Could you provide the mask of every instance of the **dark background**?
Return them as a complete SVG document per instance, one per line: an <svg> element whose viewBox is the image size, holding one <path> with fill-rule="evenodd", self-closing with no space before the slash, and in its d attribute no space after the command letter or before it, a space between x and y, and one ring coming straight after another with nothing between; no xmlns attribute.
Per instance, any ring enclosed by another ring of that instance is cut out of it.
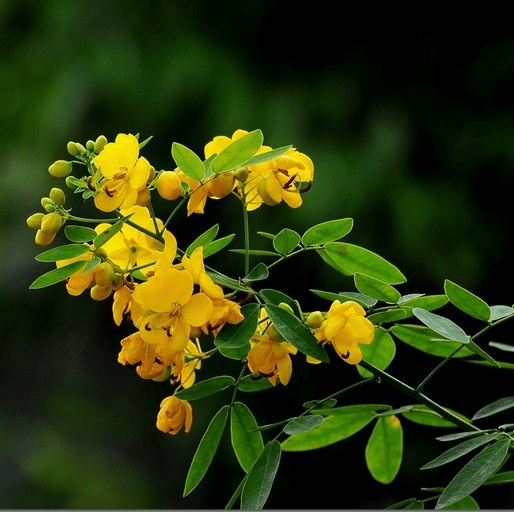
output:
<svg viewBox="0 0 514 512"><path fill-rule="evenodd" d="M49 267L33 260L38 251L24 219L40 208L39 199L60 183L45 171L54 160L68 157L65 144L70 140L83 143L103 133L112 141L119 132L154 136L143 153L157 169L173 167L169 149L175 140L201 153L212 136L261 128L270 147L292 144L315 161L315 181L300 210L264 206L250 215L251 229L275 232L287 226L301 232L316 223L347 216L356 220L348 241L371 249L397 265L409 279L399 290L403 293L441 293L446 277L477 294L490 304L512 304L511 202L512 198L512 11L489 1L475 11L446 4L422 4L413 9L343 2L306 4L264 1L234 2L17 0L0 2L0 214L2 362L0 404L0 505L4 508L223 508L242 477L227 436L205 480L186 500L181 497L188 466L210 418L231 397L228 393L194 403L195 419L190 435L165 436L154 427L159 401L172 390L165 384L144 381L116 362L120 339L132 329L113 325L109 303L95 303L86 295L70 298L62 285L30 292L28 285ZM272 508L381 508L410 496L427 497L419 488L447 484L459 467L452 465L438 471L418 472L418 468L443 450L434 430L404 421L406 448L399 478L388 487L377 483L368 475L363 454L370 427L344 442L310 453L285 453L268 505ZM324 396L356 381L355 370L337 359L329 366L308 366L297 356L290 385L244 398L262 424L300 413L302 402ZM512 373L452 362L426 390L429 395L469 416L485 404L512 393ZM352 280L339 275L310 254L275 269L267 283L301 300L305 311L328 305L308 292L309 287L333 291L353 290ZM242 247L241 218L236 200L208 203L205 216L179 217L171 227L183 248L210 225L220 222L220 236L238 232L232 247ZM390 372L414 384L439 362L401 345ZM387 387L374 385L350 395L344 403L370 402L404 406L409 400ZM491 488L475 493L479 503L488 508L513 508L512 490ZM242 271L242 256L213 257L210 265L234 276ZM482 327L447 306L444 311L473 334ZM507 326L480 340L511 342ZM204 363L203 377L219 373L218 359ZM265 248L267 242L253 234L253 246ZM237 376L238 365L228 362L226 371ZM76 197L71 205L78 216L83 212ZM158 213L165 218L168 205L159 202ZM509 353L491 353L507 361ZM513 422L507 413L498 422Z"/></svg>

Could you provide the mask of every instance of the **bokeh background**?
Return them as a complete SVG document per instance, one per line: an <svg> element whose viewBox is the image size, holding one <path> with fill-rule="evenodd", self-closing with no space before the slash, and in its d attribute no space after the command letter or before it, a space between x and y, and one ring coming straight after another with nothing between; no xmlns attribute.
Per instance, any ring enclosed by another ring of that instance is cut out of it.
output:
<svg viewBox="0 0 514 512"><path fill-rule="evenodd" d="M28 285L49 267L33 260L39 251L24 220L40 208L39 201L58 182L45 171L54 160L67 157L66 142L85 142L103 133L111 140L120 132L154 136L143 152L157 169L172 169L170 146L175 140L201 153L206 142L216 135L261 128L268 146L292 144L315 161L315 182L301 209L262 207L251 215L251 228L275 233L286 226L301 232L318 222L349 216L356 222L347 240L371 249L396 264L408 278L401 293L441 293L445 277L469 289L491 304L512 304L511 212L513 168L512 73L512 12L490 1L475 12L467 6L426 4L415 10L341 2L336 12L333 3L237 2L101 0L4 0L0 4L0 294L2 372L0 376L0 505L4 508L223 508L242 477L226 436L204 482L184 500L182 490L190 460L211 417L228 398L225 394L195 403L195 423L190 435L166 436L153 427L159 403L171 390L164 384L144 381L116 362L120 339L131 329L114 327L108 303L93 303L86 294L72 299L61 285L29 292ZM388 487L372 481L365 467L363 454L369 428L342 443L311 453L285 454L268 504L269 508L381 508L405 498L427 496L418 488L447 484L457 467L421 474L417 469L442 449L430 428L405 424L406 451L399 478ZM263 424L299 413L302 402L326 395L355 381L355 371L337 360L330 368L308 367L297 357L291 385L245 400ZM453 364L426 390L436 398L470 416L485 403L512 393L512 373ZM352 282L308 255L274 271L267 283L301 300L305 310L327 306L306 290L352 291ZM183 248L214 222L221 222L220 235L238 233L233 247L242 247L240 213L233 198L209 204L204 216L178 218L172 228ZM413 384L437 362L402 346L390 371ZM352 395L346 403L371 402L404 406L406 398L381 385ZM513 508L513 490L487 489L475 494L489 508ZM213 256L211 265L230 274L242 266L241 255ZM510 331L497 329L494 340L512 343ZM214 360L203 365L205 378L218 371ZM463 325L474 333L479 326L462 318ZM254 246L265 248L266 240L253 236ZM237 375L238 367L227 363L227 371ZM71 205L80 216L78 199Z"/></svg>

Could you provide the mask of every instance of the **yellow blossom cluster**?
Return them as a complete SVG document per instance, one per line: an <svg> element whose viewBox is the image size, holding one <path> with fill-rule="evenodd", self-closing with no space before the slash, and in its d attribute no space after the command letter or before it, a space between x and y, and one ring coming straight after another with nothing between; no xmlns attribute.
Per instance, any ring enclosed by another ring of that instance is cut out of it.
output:
<svg viewBox="0 0 514 512"><path fill-rule="evenodd" d="M135 368L140 378L171 382L176 392L162 400L156 426L165 433L176 434L183 428L188 433L192 423L192 406L175 395L178 389L189 388L195 383L196 373L212 351L202 352L200 337L215 338L226 324L240 324L244 319L234 294L227 295L206 270L202 244L186 252L179 250L176 238L167 227L174 213L164 222L155 216L151 202L151 191L155 190L161 198L168 200L182 199L177 208L187 200L187 214L203 213L208 198L219 199L234 194L249 212L264 204L272 206L283 202L295 209L302 204L301 194L309 189L314 176L314 167L311 158L291 147L274 150L268 146L255 147L254 157L214 173L208 163L250 133L244 130L236 130L231 137L217 136L204 146L204 163L196 155L189 163L198 161L200 167L194 172L185 167L156 172L147 159L139 154L143 144L132 134L118 134L112 143L102 136L84 145L70 141L67 148L75 161L57 160L48 169L52 176L65 179L67 185L86 200L92 198L96 209L118 216L113 219L85 219L74 216L64 208L65 196L61 189L54 187L41 203L46 213L35 213L26 220L29 226L37 231L35 242L40 245L50 245L62 225L69 220L96 223L95 229L85 228L84 245L71 247L70 257L55 258L57 271L80 268L64 275L67 292L76 297L88 289L93 300L112 299L113 321L119 326L126 320L136 329L122 340L117 362ZM358 343L372 343L374 330L363 309L356 303L335 301L326 315L314 312L304 318L304 323L320 344L330 343L339 355L349 364L357 364L362 358ZM273 384L288 384L292 375L292 356L298 352L293 339L286 340L267 316L266 309L262 306L256 331L251 338L246 361L250 372L258 378L266 378ZM85 165L90 175L78 178L71 174L75 164ZM307 362L316 364L321 362L307 354ZM279 306L294 313L286 303Z"/></svg>

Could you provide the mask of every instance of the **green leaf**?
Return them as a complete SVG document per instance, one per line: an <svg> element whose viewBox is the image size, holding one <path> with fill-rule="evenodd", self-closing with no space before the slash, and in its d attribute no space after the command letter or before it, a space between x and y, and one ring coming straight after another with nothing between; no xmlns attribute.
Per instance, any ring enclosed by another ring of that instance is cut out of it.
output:
<svg viewBox="0 0 514 512"><path fill-rule="evenodd" d="M514 352L514 346L512 345L508 345L503 343L495 342L489 342L488 345L494 348L496 348L503 351L510 352Z"/></svg>
<svg viewBox="0 0 514 512"><path fill-rule="evenodd" d="M188 247L184 253L189 257L197 247L203 246L204 248L210 244L214 240L218 233L219 229L219 224L215 224L195 239Z"/></svg>
<svg viewBox="0 0 514 512"><path fill-rule="evenodd" d="M238 387L239 390L245 392L256 392L274 388L273 384L267 379L262 377L256 378L252 375L247 375L240 380Z"/></svg>
<svg viewBox="0 0 514 512"><path fill-rule="evenodd" d="M472 418L472 421L493 415L503 411L510 408L514 407L514 396L508 396L510 397L505 397L498 400L485 406L478 410Z"/></svg>
<svg viewBox="0 0 514 512"><path fill-rule="evenodd" d="M263 280L267 278L269 274L268 267L264 263L260 262L250 271L250 273L242 279L246 282L251 282L261 280Z"/></svg>
<svg viewBox="0 0 514 512"><path fill-rule="evenodd" d="M437 295L433 295L411 298L413 299L404 300L407 296L402 297L399 303L403 307L407 307L412 308L417 307L423 309L427 311L432 311L441 307L448 303L448 299L446 295L442 294Z"/></svg>
<svg viewBox="0 0 514 512"><path fill-rule="evenodd" d="M397 303L401 296L396 289L384 282L372 277L358 272L354 274L354 280L356 288L365 295L374 299L389 303Z"/></svg>
<svg viewBox="0 0 514 512"><path fill-rule="evenodd" d="M341 413L327 417L324 422L314 429L291 436L282 443L282 447L283 451L302 451L313 450L333 444L349 437L362 429L375 418L375 414L372 410L352 411Z"/></svg>
<svg viewBox="0 0 514 512"><path fill-rule="evenodd" d="M273 251L263 250L249 249L248 252L250 255L259 256L265 256L278 257L281 255ZM244 249L229 249L229 252L232 252L238 254L246 254L247 251Z"/></svg>
<svg viewBox="0 0 514 512"><path fill-rule="evenodd" d="M184 491L184 497L194 490L194 489L201 481L205 475L212 461L217 449L226 424L229 410L229 405L224 405L213 418L207 428L198 446L187 475Z"/></svg>
<svg viewBox="0 0 514 512"><path fill-rule="evenodd" d="M337 293L322 291L323 290L310 289L311 292L318 296L327 300L332 301L338 300L341 302L345 302L349 300L352 300L363 306L361 307L368 308L373 306L378 302L374 299L372 299L360 293L350 292L345 292Z"/></svg>
<svg viewBox="0 0 514 512"><path fill-rule="evenodd" d="M314 414L315 415L304 416L292 419L284 426L283 430L285 434L291 435L311 430L319 426L325 419L323 416Z"/></svg>
<svg viewBox="0 0 514 512"><path fill-rule="evenodd" d="M296 232L288 228L284 228L274 237L273 242L273 246L278 253L285 255L289 253L297 246L300 241L300 235Z"/></svg>
<svg viewBox="0 0 514 512"><path fill-rule="evenodd" d="M491 311L487 303L472 293L449 280L445 280L444 286L445 292L452 304L465 313L478 319L488 322L491 316Z"/></svg>
<svg viewBox="0 0 514 512"><path fill-rule="evenodd" d="M471 351L479 356L492 365L497 367L498 368L502 367L501 366L497 361L473 341L470 338L468 346Z"/></svg>
<svg viewBox="0 0 514 512"><path fill-rule="evenodd" d="M485 481L483 485L500 485L508 483L514 483L514 470L498 473L490 477Z"/></svg>
<svg viewBox="0 0 514 512"><path fill-rule="evenodd" d="M396 347L393 339L387 331L380 329L375 329L375 337L372 343L368 345L360 345L363 357L363 360L372 364L380 370L385 370L393 360L396 352ZM357 364L357 372L364 378L368 378L374 376L368 371Z"/></svg>
<svg viewBox="0 0 514 512"><path fill-rule="evenodd" d="M78 271L84 266L86 265L86 261L82 260L82 261L73 262L63 267L54 269L38 277L29 287L29 289L39 289L50 286L54 284L64 280L71 276Z"/></svg>
<svg viewBox="0 0 514 512"><path fill-rule="evenodd" d="M239 347L223 347L225 346L218 347L219 351L224 357L240 361L245 360L251 348L250 343L249 342Z"/></svg>
<svg viewBox="0 0 514 512"><path fill-rule="evenodd" d="M224 287L244 292L249 292L248 288L242 285L236 280L216 271L210 270L206 270L207 274L218 284Z"/></svg>
<svg viewBox="0 0 514 512"><path fill-rule="evenodd" d="M397 475L401 464L403 452L403 431L399 419L394 416L379 417L366 446L365 453L365 458L368 469L373 478L379 482L385 484L391 483Z"/></svg>
<svg viewBox="0 0 514 512"><path fill-rule="evenodd" d="M88 242L93 240L97 234L95 230L91 228L82 226L72 225L67 225L64 230L65 235L70 241L78 243Z"/></svg>
<svg viewBox="0 0 514 512"><path fill-rule="evenodd" d="M281 308L271 304L266 304L265 308L270 319L279 333L283 336L285 340L289 342L293 345L301 352L317 359L323 362L329 362L329 359L323 347L317 343L319 342L310 331L298 318Z"/></svg>
<svg viewBox="0 0 514 512"><path fill-rule="evenodd" d="M96 236L92 243L97 250L101 247L114 236L122 229L126 221L130 219L133 214L129 214L129 215L122 217L111 226Z"/></svg>
<svg viewBox="0 0 514 512"><path fill-rule="evenodd" d="M255 333L257 328L260 308L258 304L254 303L243 305L240 310L242 315L244 316L244 320L238 324L225 324L214 339L215 346L229 348L237 348L247 344Z"/></svg>
<svg viewBox="0 0 514 512"><path fill-rule="evenodd" d="M235 402L232 407L231 414L231 440L234 451L239 462L242 468L245 472L249 471L254 463L263 451L264 445L261 432L255 429L258 427L257 423L250 409L243 403L239 402Z"/></svg>
<svg viewBox="0 0 514 512"><path fill-rule="evenodd" d="M408 498L410 499L403 500L395 503L385 508L385 510L407 509L422 510L424 509L424 505L423 501L419 501L415 498Z"/></svg>
<svg viewBox="0 0 514 512"><path fill-rule="evenodd" d="M414 308L413 313L420 321L440 335L448 339L459 341L465 344L469 343L469 338L463 330L451 320L436 314L428 312L420 308Z"/></svg>
<svg viewBox="0 0 514 512"><path fill-rule="evenodd" d="M390 323L399 321L411 316L410 311L404 308L390 308L390 309L372 314L367 317L372 323L376 325L380 325L386 323Z"/></svg>
<svg viewBox="0 0 514 512"><path fill-rule="evenodd" d="M470 496L468 496L454 503L453 504L443 508L442 510L480 510L479 506L475 499Z"/></svg>
<svg viewBox="0 0 514 512"><path fill-rule="evenodd" d="M89 273L95 269L102 261L98 256L93 256L87 263L82 272L83 276Z"/></svg>
<svg viewBox="0 0 514 512"><path fill-rule="evenodd" d="M390 263L382 257L366 249L356 245L340 242L329 242L324 247L316 250L321 255L326 255L339 271L346 275L353 275L358 272L380 280L388 284L400 284L406 281L405 277L396 266Z"/></svg>
<svg viewBox="0 0 514 512"><path fill-rule="evenodd" d="M264 507L269 495L280 463L281 453L281 447L279 441L273 440L268 443L259 457L255 462L247 476L242 492L241 499L241 509L248 510L260 510Z"/></svg>
<svg viewBox="0 0 514 512"><path fill-rule="evenodd" d="M259 293L260 296L266 303L276 305L278 306L281 302L288 304L299 318L302 318L302 313L298 302L282 292L272 289L262 289Z"/></svg>
<svg viewBox="0 0 514 512"><path fill-rule="evenodd" d="M495 442L493 445L486 447L463 467L452 480L442 493L436 505L435 509L439 510L449 506L468 496L477 489L491 476L497 471L508 451L510 444L510 440L507 439Z"/></svg>
<svg viewBox="0 0 514 512"><path fill-rule="evenodd" d="M463 345L459 342L453 341L433 341L437 337L437 333L428 327L408 324L402 325L395 325L390 328L390 332L401 341L423 352L440 357L447 357L454 352L455 349ZM473 354L467 347L464 347L452 357L459 358L469 356Z"/></svg>
<svg viewBox="0 0 514 512"><path fill-rule="evenodd" d="M492 322L510 315L514 314L514 310L512 307L503 305L496 305L490 307L491 312L491 316L490 321Z"/></svg>
<svg viewBox="0 0 514 512"><path fill-rule="evenodd" d="M235 379L230 376L217 376L194 384L189 388L181 390L176 393L176 397L185 400L195 400L209 396L223 390L231 386L235 383Z"/></svg>
<svg viewBox="0 0 514 512"><path fill-rule="evenodd" d="M176 165L188 176L196 180L201 181L205 172L205 168L201 159L191 150L185 146L176 142L172 143L171 153Z"/></svg>
<svg viewBox="0 0 514 512"><path fill-rule="evenodd" d="M302 243L307 246L311 246L320 245L340 239L349 233L353 227L353 219L349 218L345 218L324 222L316 225L308 229L307 230L302 237Z"/></svg>
<svg viewBox="0 0 514 512"><path fill-rule="evenodd" d="M256 154L262 145L263 141L263 135L261 130L255 130L234 141L221 151L213 160L211 164L211 168L214 173L218 173L230 170L240 166L245 163Z"/></svg>
<svg viewBox="0 0 514 512"><path fill-rule="evenodd" d="M402 413L404 417L416 423L428 426L441 427L456 427L455 423L442 417L442 416L426 406L421 404L417 404L410 410ZM467 421L469 421L465 416L447 408L447 410Z"/></svg>
<svg viewBox="0 0 514 512"><path fill-rule="evenodd" d="M251 158L245 162L245 167L251 166L269 161L282 155L292 148L292 145L289 145L278 148L262 153L256 155Z"/></svg>
<svg viewBox="0 0 514 512"><path fill-rule="evenodd" d="M230 244L236 234L232 234L215 240L204 247L203 254L204 259L220 251Z"/></svg>
<svg viewBox="0 0 514 512"><path fill-rule="evenodd" d="M495 439L499 436L499 433L495 433L491 434L487 434L472 438L460 443L446 451L420 468L421 469L431 469L451 462L463 456L477 448Z"/></svg>
<svg viewBox="0 0 514 512"><path fill-rule="evenodd" d="M328 416L339 415L351 415L355 413L371 412L375 413L378 411L384 411L391 410L391 406L383 404L360 404L356 405L344 406L336 408L333 407L334 404L331 404L330 407L321 407L312 411L314 413Z"/></svg>
<svg viewBox="0 0 514 512"><path fill-rule="evenodd" d="M90 247L86 245L82 244L69 244L50 249L36 256L35 259L40 262L54 262L62 260L71 259L82 255L90 251Z"/></svg>
<svg viewBox="0 0 514 512"><path fill-rule="evenodd" d="M454 433L441 436L436 438L436 440L445 442L450 441L462 439L464 438L475 437L479 435L483 435L485 433L490 433L493 429L486 429L488 430L467 431Z"/></svg>

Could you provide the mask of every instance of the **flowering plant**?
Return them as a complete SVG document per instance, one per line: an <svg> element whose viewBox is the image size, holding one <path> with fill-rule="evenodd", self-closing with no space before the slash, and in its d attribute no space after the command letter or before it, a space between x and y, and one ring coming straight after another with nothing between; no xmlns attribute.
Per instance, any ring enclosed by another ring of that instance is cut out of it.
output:
<svg viewBox="0 0 514 512"><path fill-rule="evenodd" d="M269 495L283 452L313 450L339 442L372 425L364 455L371 477L385 485L394 481L403 458L403 419L439 429L458 429L436 439L454 445L420 468L433 469L477 451L448 484L390 506L394 508L422 508L425 503L436 502L435 509L479 507L471 494L482 485L513 484L514 472L506 469L514 447L514 422L482 429L476 421L514 407L514 396L500 396L468 418L428 397L422 388L456 357L472 365L512 369L514 364L497 360L476 340L490 329L514 316L514 309L508 305L491 305L449 279L441 295L403 294L396 288L407 280L397 267L374 252L343 240L353 228L352 218L333 219L311 227L302 234L285 227L278 233L257 232L270 241L269 251L250 248L249 214L255 209L283 204L298 209L314 180L314 164L309 157L290 145L274 149L263 144L263 132L238 130L231 136L217 136L205 145L203 158L180 143L172 143L173 170L157 171L140 152L151 139L140 142L138 135L120 134L111 143L103 135L84 144L69 142L67 149L74 159L55 161L48 169L52 176L65 179L67 187L104 213L98 218L79 217L66 208L65 192L56 186L41 202L44 211L30 216L26 224L36 230L35 243L48 247L62 228L69 242L44 251L35 260L54 263L56 267L37 278L30 287L37 290L63 281L69 294L77 296L88 290L93 300L111 300L114 323L132 325L133 332L121 340L118 362L135 368L139 378L161 382L167 388L157 413L156 428L171 436L195 429L193 403L229 388L231 396L211 420L192 459L183 495L191 493L202 481L215 455L222 435L230 424L232 447L244 475L226 506L230 508L239 500L242 509L262 509ZM345 362L356 380L351 385L328 392L326 396L306 403L296 416L262 426L240 396L289 384L296 358L303 357L309 365L328 365L337 358ZM261 286L273 268L310 250L323 262L353 281L354 290L311 290L322 305L315 311L304 311L300 302L281 291ZM202 233L184 249L172 232L177 212L185 206L188 216L203 214L208 200L218 200L231 195L240 201L244 230L244 249L228 248L236 235L218 237L218 223ZM440 359L438 364L413 387L385 371L404 344ZM394 408L390 404L355 403L349 398L353 389L384 382L405 394L405 405ZM242 274L229 276L205 264L206 258L226 249L243 256ZM485 325L471 336L449 318L432 312L448 304ZM239 374L201 378L201 368L216 363L221 357L240 362ZM152 201L156 194L173 205L164 221L156 215ZM513 350L512 345L490 341L489 346L506 355ZM337 403L345 394L345 406ZM252 267L251 258L261 260Z"/></svg>

